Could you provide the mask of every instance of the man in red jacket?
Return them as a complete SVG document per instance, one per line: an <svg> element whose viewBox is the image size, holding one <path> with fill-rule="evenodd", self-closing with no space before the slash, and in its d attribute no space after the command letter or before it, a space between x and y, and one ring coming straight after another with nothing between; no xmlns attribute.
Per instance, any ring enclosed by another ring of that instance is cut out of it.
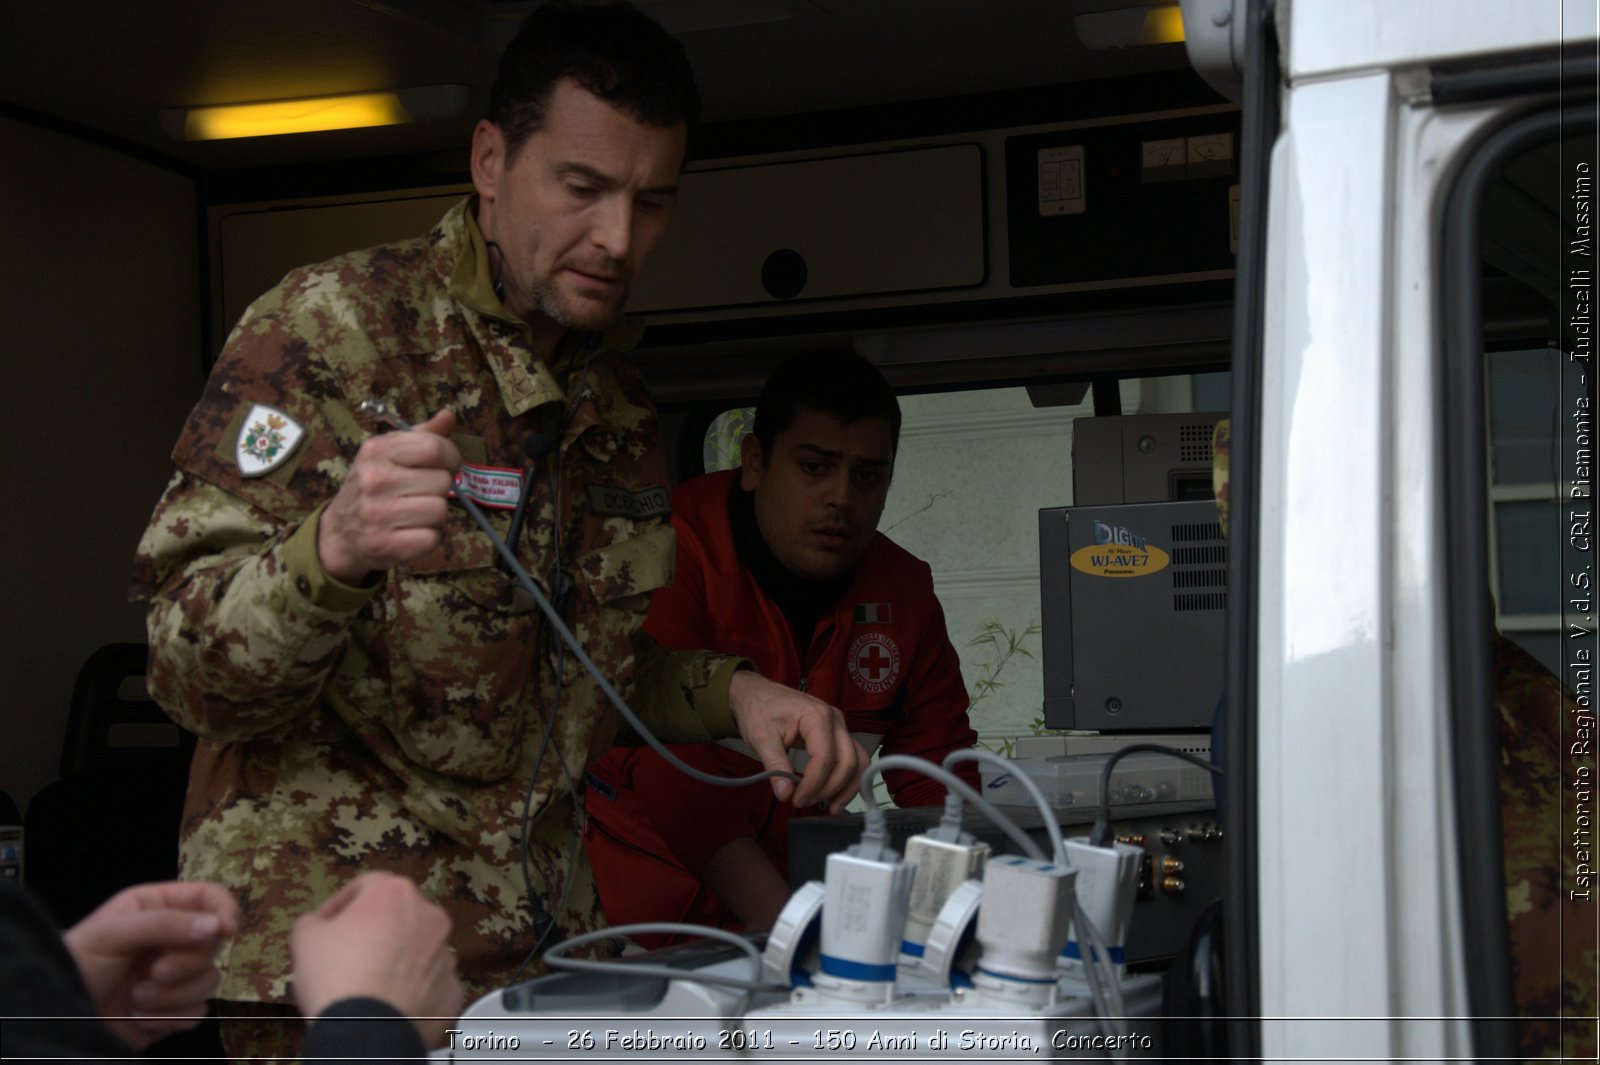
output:
<svg viewBox="0 0 1600 1065"><path fill-rule="evenodd" d="M655 591L645 629L667 647L744 655L755 672L735 672L729 685L773 682L806 692L841 709L856 740L869 752L912 754L936 762L977 740L967 718L968 697L927 565L876 531L890 485L901 419L898 403L881 374L866 360L852 354L793 358L775 370L759 397L753 432L743 440L741 468L689 480L672 494L677 567L672 585ZM586 843L609 922L678 921L755 930L769 928L787 899L787 823L798 812L765 784L732 789L693 781L649 748L616 748L592 765L588 774ZM713 775L736 777L759 772L762 766L729 743L674 746L682 759ZM943 786L916 773L892 769L883 776L900 807L941 802ZM980 782L973 762L957 770L974 787ZM644 937L649 946L673 937Z"/></svg>

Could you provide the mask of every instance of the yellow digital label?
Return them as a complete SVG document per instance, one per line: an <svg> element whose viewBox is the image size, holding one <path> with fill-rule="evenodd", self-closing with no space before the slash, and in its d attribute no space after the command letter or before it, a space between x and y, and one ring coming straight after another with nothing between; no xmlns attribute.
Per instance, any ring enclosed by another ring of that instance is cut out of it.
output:
<svg viewBox="0 0 1600 1065"><path fill-rule="evenodd" d="M1163 550L1154 546L1137 547L1113 544L1100 544L1081 548L1070 555L1070 563L1074 569L1087 574L1110 577L1135 577L1146 576L1160 571L1170 564L1170 556Z"/></svg>

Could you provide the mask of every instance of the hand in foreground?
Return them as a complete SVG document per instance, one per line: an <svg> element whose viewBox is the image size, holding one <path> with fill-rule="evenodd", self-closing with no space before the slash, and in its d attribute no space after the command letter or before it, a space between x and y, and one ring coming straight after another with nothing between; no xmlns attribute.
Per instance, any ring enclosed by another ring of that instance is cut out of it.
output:
<svg viewBox="0 0 1600 1065"><path fill-rule="evenodd" d="M387 1003L413 1020L427 1047L443 1046L448 1025L459 1015L464 995L456 973L456 959L448 944L452 922L442 908L426 899L409 879L385 873L369 872L352 881L320 906L296 919L290 937L294 997L303 1015L312 1020L337 1001L354 997L371 997Z"/></svg>
<svg viewBox="0 0 1600 1065"><path fill-rule="evenodd" d="M772 778L773 791L780 801L791 800L799 808L826 803L830 813L838 813L854 795L869 758L849 732L841 712L824 701L768 679L751 670L735 671L729 689L731 710L743 738L768 770L794 771L787 752L790 747L803 746L809 756L798 786L784 778Z"/></svg>
<svg viewBox="0 0 1600 1065"><path fill-rule="evenodd" d="M329 575L350 584L360 584L368 574L404 562L430 551L440 543L448 509L447 496L462 458L449 436L456 424L454 413L446 408L412 431L389 432L364 440L344 482L321 516L317 539L318 559Z"/></svg>
<svg viewBox="0 0 1600 1065"><path fill-rule="evenodd" d="M118 893L63 934L63 940L82 976L93 1003L119 1038L140 1050L164 1036L195 1026L206 1013L206 1001L221 983L213 958L222 939L237 933L240 912L234 899L219 885L199 882L171 882L134 886Z"/></svg>

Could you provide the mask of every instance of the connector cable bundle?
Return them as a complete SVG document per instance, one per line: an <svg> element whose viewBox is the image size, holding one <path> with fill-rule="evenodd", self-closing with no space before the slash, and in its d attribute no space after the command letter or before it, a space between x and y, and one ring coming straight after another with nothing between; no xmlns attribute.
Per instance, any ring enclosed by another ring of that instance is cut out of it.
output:
<svg viewBox="0 0 1600 1065"><path fill-rule="evenodd" d="M1120 1034L1115 1020L1124 1014L1119 980L1111 965L1109 951L1097 927L1084 910L1074 883L1072 906L1073 927L1078 931L1077 937L1086 940L1091 945L1090 962L1084 970L1090 994L1106 1035ZM1051 841L1054 860L1065 868L1073 868L1059 820L1038 784L1027 773L1016 773L1015 778L1034 801ZM979 747L950 753L944 761L946 768L967 760L986 762L998 768L1015 771L1013 764L1000 756Z"/></svg>
<svg viewBox="0 0 1600 1065"><path fill-rule="evenodd" d="M1125 755L1140 752L1159 753L1188 762L1219 777L1225 775L1223 769L1193 754L1162 745L1146 743L1136 743L1122 748L1112 753L1107 759L1101 773L1099 814L1089 834L1089 842L1092 846L1105 847L1110 833L1111 809L1111 794L1110 781L1116 763Z"/></svg>

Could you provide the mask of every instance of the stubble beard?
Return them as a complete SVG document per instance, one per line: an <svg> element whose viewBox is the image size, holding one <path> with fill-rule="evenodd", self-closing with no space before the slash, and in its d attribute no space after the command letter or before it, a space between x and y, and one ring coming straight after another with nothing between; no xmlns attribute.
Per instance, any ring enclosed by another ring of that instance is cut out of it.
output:
<svg viewBox="0 0 1600 1065"><path fill-rule="evenodd" d="M616 323L623 315L625 300L619 300L615 306L598 301L579 298L567 299L552 280L533 285L529 293L531 301L541 314L563 328L595 332L601 331Z"/></svg>

